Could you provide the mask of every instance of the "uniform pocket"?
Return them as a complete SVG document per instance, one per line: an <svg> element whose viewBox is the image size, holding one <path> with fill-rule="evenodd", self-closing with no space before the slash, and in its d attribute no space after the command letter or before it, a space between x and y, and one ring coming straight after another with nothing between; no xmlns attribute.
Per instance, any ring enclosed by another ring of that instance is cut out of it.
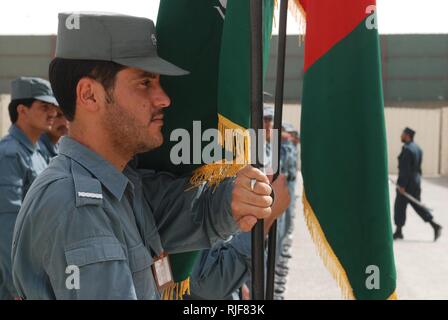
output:
<svg viewBox="0 0 448 320"><path fill-rule="evenodd" d="M65 256L68 265L73 265L79 267L100 262L126 260L126 255L120 242L115 237L100 237L83 240L65 248Z"/></svg>
<svg viewBox="0 0 448 320"><path fill-rule="evenodd" d="M129 254L129 264L132 274L137 294L138 299L157 299L158 295L153 276L151 267L153 260L147 248L142 244L141 244L129 249L128 256Z"/></svg>

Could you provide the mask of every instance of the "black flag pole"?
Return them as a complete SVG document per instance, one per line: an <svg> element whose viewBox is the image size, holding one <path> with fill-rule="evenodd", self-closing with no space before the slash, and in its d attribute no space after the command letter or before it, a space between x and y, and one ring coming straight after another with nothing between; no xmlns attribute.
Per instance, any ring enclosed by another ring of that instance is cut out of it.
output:
<svg viewBox="0 0 448 320"><path fill-rule="evenodd" d="M284 81L285 68L286 48L287 11L288 7L288 0L281 0L280 11L278 45L277 76L276 80L275 99L274 126L273 126L274 130L278 130L277 141L278 149L276 163L277 163L276 170L274 174L273 181L275 181L279 175L280 171L280 155L281 135L280 133L282 125L283 109ZM274 284L276 260L277 232L277 220L272 225L269 232L268 245L267 275L266 286L266 300L273 300L274 296Z"/></svg>
<svg viewBox="0 0 448 320"><path fill-rule="evenodd" d="M263 118L263 51L262 53L263 45L262 27L263 13L263 0L250 0L250 14L251 36L251 127L255 130L256 162L254 166L260 168L263 159L259 159L258 154L259 143L258 138L258 131L262 128ZM265 300L265 276L264 253L265 249L264 242L264 221L259 219L252 231L252 300Z"/></svg>

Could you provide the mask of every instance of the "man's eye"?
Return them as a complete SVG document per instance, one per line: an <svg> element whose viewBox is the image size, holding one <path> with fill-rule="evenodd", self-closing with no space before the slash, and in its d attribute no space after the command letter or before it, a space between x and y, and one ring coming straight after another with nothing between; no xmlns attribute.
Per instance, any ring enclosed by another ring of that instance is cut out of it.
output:
<svg viewBox="0 0 448 320"><path fill-rule="evenodd" d="M142 83L145 87L149 87L151 84L153 82L149 79L147 79L142 82Z"/></svg>

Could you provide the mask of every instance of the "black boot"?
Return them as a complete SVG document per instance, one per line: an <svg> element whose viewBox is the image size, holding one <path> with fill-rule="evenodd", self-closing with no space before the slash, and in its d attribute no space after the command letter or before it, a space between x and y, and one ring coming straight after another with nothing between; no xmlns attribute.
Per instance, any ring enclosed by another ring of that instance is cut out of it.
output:
<svg viewBox="0 0 448 320"><path fill-rule="evenodd" d="M442 226L432 221L428 222L430 223L434 230L434 241L438 241L437 240L441 235Z"/></svg>
<svg viewBox="0 0 448 320"><path fill-rule="evenodd" d="M401 227L397 227L395 233L393 235L393 239L395 240L399 239L403 239L404 238L403 236Z"/></svg>

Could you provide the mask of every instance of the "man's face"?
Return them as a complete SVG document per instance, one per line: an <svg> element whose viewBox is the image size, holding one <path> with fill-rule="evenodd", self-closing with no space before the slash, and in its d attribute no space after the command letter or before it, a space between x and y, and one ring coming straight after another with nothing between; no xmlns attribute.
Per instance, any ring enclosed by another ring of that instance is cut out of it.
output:
<svg viewBox="0 0 448 320"><path fill-rule="evenodd" d="M53 124L50 129L49 134L54 137L59 139L61 137L67 134L68 132L68 127L69 123L62 112L59 108L57 108L56 113Z"/></svg>
<svg viewBox="0 0 448 320"><path fill-rule="evenodd" d="M26 120L27 124L32 128L36 130L46 131L50 130L55 118L56 114L56 107L52 104L37 100L28 108L24 108L25 112L24 113Z"/></svg>
<svg viewBox="0 0 448 320"><path fill-rule="evenodd" d="M300 144L301 140L300 142L300 137L296 135L293 135L293 140L292 140L295 145L296 145Z"/></svg>
<svg viewBox="0 0 448 320"><path fill-rule="evenodd" d="M281 140L283 141L287 141L292 140L292 135L288 132L284 130L282 130L281 135Z"/></svg>
<svg viewBox="0 0 448 320"><path fill-rule="evenodd" d="M407 135L404 131L401 135L401 142L404 143L408 142L409 137L408 134Z"/></svg>
<svg viewBox="0 0 448 320"><path fill-rule="evenodd" d="M135 154L145 152L158 147L163 144L163 136L161 130L163 126L163 109L170 105L170 100L161 87L159 75L152 74L135 68L126 68L116 75L115 85L111 96L112 100L107 103L105 116L103 118L104 122L104 126L108 131L114 145L121 148L126 148L128 152Z"/></svg>

